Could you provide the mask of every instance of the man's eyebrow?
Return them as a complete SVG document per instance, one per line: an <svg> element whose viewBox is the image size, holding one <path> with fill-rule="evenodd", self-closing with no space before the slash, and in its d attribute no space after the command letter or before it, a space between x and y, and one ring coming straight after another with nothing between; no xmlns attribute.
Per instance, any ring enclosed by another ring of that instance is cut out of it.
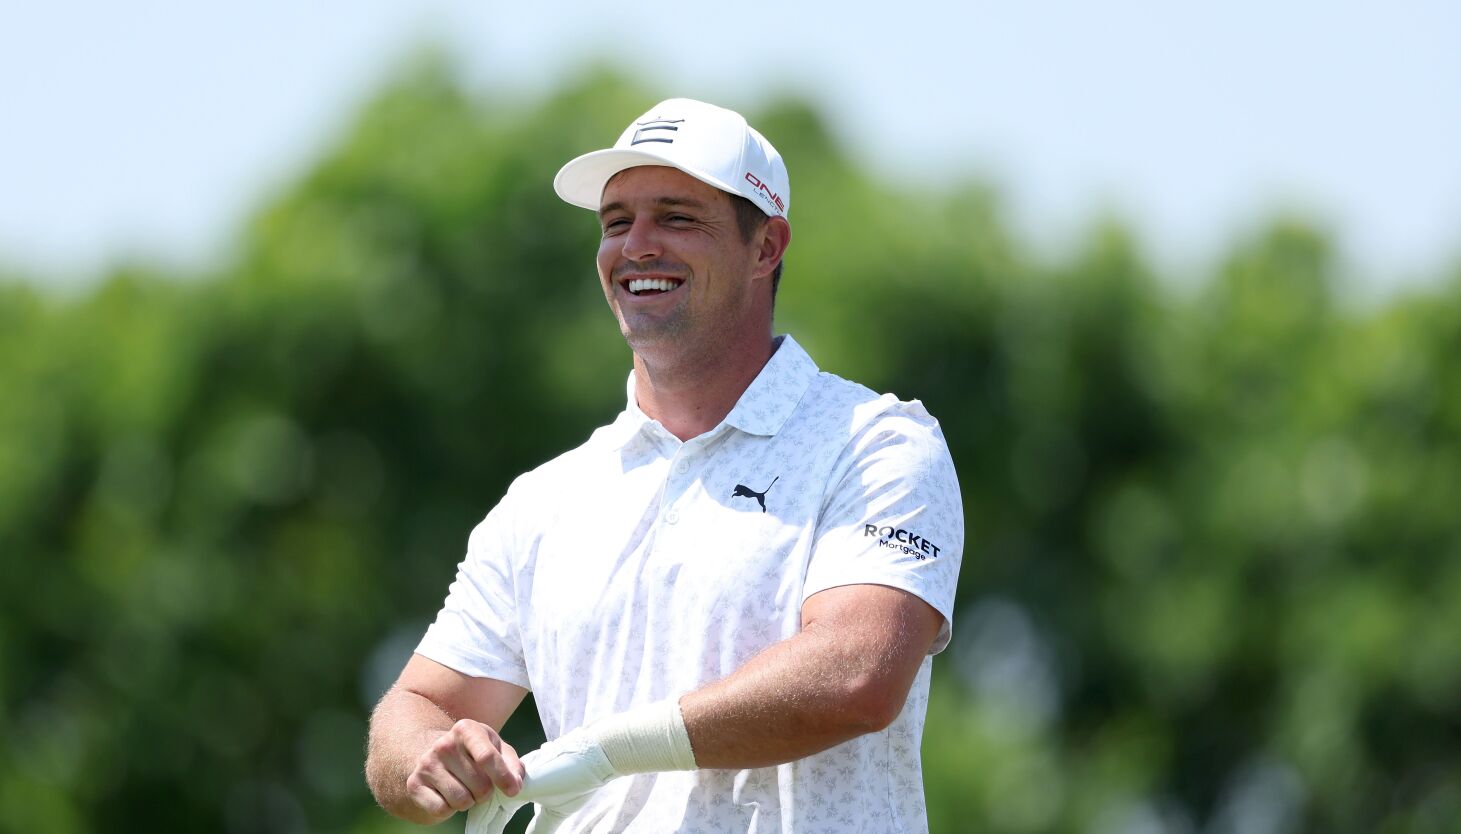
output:
<svg viewBox="0 0 1461 834"><path fill-rule="evenodd" d="M695 199L686 197L673 197L667 196L658 198L654 201L655 205L662 207L684 207L693 209L704 210L707 204ZM619 200L601 205L598 211L600 219L612 212L625 209L625 204Z"/></svg>
<svg viewBox="0 0 1461 834"><path fill-rule="evenodd" d="M680 206L695 209L704 209L706 204L696 199L685 197L661 197L656 200L656 205L669 207Z"/></svg>

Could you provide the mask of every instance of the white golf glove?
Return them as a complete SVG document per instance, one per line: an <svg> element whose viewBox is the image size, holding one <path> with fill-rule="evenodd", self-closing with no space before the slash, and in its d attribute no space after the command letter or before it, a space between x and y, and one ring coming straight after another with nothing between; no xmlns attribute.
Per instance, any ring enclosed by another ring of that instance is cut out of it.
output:
<svg viewBox="0 0 1461 834"><path fill-rule="evenodd" d="M696 769L695 759L678 704L673 699L622 713L573 731L522 757L525 770L522 790L513 798L495 790L488 802L473 808L468 815L467 834L500 834L517 810L530 801L538 806L528 834L552 834L566 818L584 806L595 791L617 777L628 774Z"/></svg>
<svg viewBox="0 0 1461 834"><path fill-rule="evenodd" d="M522 790L512 798L496 790L486 804L473 808L468 815L467 834L501 834L507 823L522 806L531 802L538 806L533 822L527 830L532 834L550 834L570 815L585 805L595 791L619 775L611 765L601 745L582 729L561 737L522 757L526 771Z"/></svg>

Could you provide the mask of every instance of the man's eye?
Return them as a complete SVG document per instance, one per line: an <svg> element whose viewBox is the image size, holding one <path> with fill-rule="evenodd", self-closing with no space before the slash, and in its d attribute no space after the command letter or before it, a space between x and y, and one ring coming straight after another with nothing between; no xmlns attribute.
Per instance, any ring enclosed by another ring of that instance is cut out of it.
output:
<svg viewBox="0 0 1461 834"><path fill-rule="evenodd" d="M620 230L628 225L628 221L624 219L615 219L604 222L603 229L604 233L609 233L613 231Z"/></svg>
<svg viewBox="0 0 1461 834"><path fill-rule="evenodd" d="M678 223L689 222L693 222L693 219L685 215L675 214L667 217L667 221Z"/></svg>

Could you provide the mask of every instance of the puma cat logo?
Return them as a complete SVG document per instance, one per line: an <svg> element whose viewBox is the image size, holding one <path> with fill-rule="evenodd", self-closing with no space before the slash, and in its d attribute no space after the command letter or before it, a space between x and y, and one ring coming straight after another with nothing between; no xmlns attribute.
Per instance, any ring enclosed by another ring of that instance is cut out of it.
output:
<svg viewBox="0 0 1461 834"><path fill-rule="evenodd" d="M758 492L753 490L746 486L739 484L735 486L732 497L741 497L754 498L760 506L763 513L767 512L764 497L774 484L780 477L776 476L771 483L765 490Z"/></svg>

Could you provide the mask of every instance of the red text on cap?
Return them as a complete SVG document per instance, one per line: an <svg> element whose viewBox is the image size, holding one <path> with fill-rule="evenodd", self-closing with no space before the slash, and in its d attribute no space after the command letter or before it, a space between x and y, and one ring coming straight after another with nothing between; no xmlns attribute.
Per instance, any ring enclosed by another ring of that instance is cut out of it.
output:
<svg viewBox="0 0 1461 834"><path fill-rule="evenodd" d="M775 194L763 181L750 172L746 172L745 178L763 197L767 199L780 211L784 214L785 210L784 203L780 195Z"/></svg>

